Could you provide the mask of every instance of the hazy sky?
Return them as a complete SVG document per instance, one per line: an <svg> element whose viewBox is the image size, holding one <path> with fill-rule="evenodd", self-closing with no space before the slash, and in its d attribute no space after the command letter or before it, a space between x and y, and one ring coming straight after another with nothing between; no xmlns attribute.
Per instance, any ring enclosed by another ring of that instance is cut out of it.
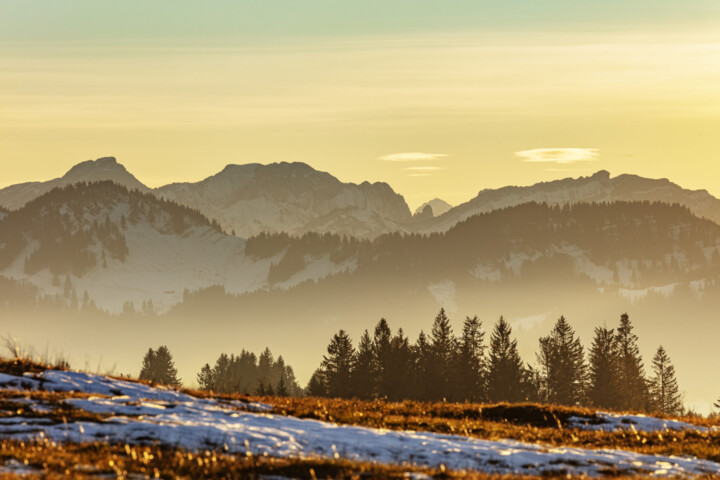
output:
<svg viewBox="0 0 720 480"><path fill-rule="evenodd" d="M304 161L345 181L385 180L414 206L437 195L455 204L473 197L479 189L589 174L600 169L669 178L688 188L705 188L720 197L720 3L716 0L501 0L396 0L126 1L0 1L0 187L19 182L55 178L80 161L112 154L147 185L206 178L229 163Z"/></svg>

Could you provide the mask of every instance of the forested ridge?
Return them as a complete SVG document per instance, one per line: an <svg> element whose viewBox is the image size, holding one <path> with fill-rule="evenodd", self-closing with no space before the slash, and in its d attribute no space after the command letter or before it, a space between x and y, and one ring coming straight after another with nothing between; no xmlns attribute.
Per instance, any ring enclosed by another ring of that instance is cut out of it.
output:
<svg viewBox="0 0 720 480"><path fill-rule="evenodd" d="M81 276L90 269L111 259L123 261L129 253L124 232L130 226L145 222L151 227L163 233L183 234L190 226L205 226L221 231L217 222L211 221L198 212L174 202L160 199L152 194L133 191L109 181L88 183L83 182L53 189L29 202L23 207L7 214L0 224L0 269L6 268L29 246L34 249L26 258L23 270L30 275L46 268L53 274L70 274Z"/></svg>

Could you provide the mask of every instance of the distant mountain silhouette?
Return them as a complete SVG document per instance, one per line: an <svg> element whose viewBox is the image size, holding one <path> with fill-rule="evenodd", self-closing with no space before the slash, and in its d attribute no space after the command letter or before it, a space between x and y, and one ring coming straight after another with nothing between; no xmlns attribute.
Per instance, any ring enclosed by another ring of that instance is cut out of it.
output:
<svg viewBox="0 0 720 480"><path fill-rule="evenodd" d="M435 217L443 214L453 208L450 204L443 200L438 198L434 199L424 203L417 208L414 213L415 216L420 215L427 206L431 207L432 216Z"/></svg>
<svg viewBox="0 0 720 480"><path fill-rule="evenodd" d="M197 183L176 183L156 189L159 195L188 205L204 212L209 216L217 219L226 230L234 230L238 236L248 237L264 231L300 234L310 231L336 233L361 237L373 237L386 232L403 230L402 224L407 223L411 216L403 197L395 192L385 183L343 183L328 173L318 171L303 163L283 163L265 164L229 165L219 173Z"/></svg>
<svg viewBox="0 0 720 480"><path fill-rule="evenodd" d="M299 235L309 232L330 233L371 239L386 233L427 233L447 231L462 221L475 215L530 202L558 205L586 202L643 201L675 203L685 206L693 213L720 223L720 201L704 190L687 190L665 179L651 179L629 174L612 177L606 170L587 177L571 178L525 186L513 186L481 190L473 200L454 207L437 198L421 206L412 215L403 197L385 183L343 183L328 173L316 170L304 163L288 163L229 165L217 174L195 183L175 183L151 190L140 182L112 157L77 164L60 178L46 182L33 182L14 185L0 190L0 206L13 210L54 188L84 181L108 180L131 189L148 192L190 207L219 222L224 230L245 238L264 232L274 233L283 232Z"/></svg>
<svg viewBox="0 0 720 480"><path fill-rule="evenodd" d="M114 157L104 157L96 160L89 160L78 164L73 167L62 177L45 182L30 182L13 185L0 190L0 205L12 210L20 208L31 200L57 187L61 187L79 182L88 182L108 180L131 189L137 189L141 191L148 191L149 189L126 170L124 166L118 163Z"/></svg>
<svg viewBox="0 0 720 480"><path fill-rule="evenodd" d="M474 215L529 202L547 203L551 205L558 205L585 202L641 201L676 203L687 207L695 214L720 224L720 200L711 195L705 190L687 190L665 179L652 179L626 174L611 178L609 172L602 170L589 177L569 178L522 187L514 186L481 190L477 196L471 200L455 207L431 221L417 225L412 231L425 232L446 231L459 222Z"/></svg>

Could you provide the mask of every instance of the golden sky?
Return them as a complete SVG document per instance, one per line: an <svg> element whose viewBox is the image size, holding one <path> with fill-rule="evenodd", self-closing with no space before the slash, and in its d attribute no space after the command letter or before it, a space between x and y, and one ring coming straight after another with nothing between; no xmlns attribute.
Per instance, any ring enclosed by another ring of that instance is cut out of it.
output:
<svg viewBox="0 0 720 480"><path fill-rule="evenodd" d="M301 31L281 35L211 36L203 32L184 37L167 33L151 39L93 32L75 39L56 24L37 39L18 28L0 39L0 187L19 182L57 178L79 161L113 155L149 187L176 181L197 181L220 171L228 163L302 161L347 181L388 181L413 207L436 196L455 204L468 200L481 189L590 174L598 170L669 178L687 188L705 188L720 197L720 29L683 24L683 28L668 28L667 23L558 29L551 24L523 28L510 22L502 28L471 28L448 21L448 26L371 29L358 28L350 33ZM28 31L37 18L23 11Z"/></svg>

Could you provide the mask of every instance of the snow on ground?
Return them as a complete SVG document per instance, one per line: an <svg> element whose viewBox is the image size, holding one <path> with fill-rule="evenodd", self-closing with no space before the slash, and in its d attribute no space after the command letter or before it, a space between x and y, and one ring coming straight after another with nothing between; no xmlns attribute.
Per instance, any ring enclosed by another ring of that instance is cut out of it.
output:
<svg viewBox="0 0 720 480"><path fill-rule="evenodd" d="M690 457L654 456L619 450L587 450L580 448L558 447L507 440L494 441L424 432L384 430L342 425L270 414L268 405L201 399L168 389L153 388L146 385L77 372L46 371L40 374L27 374L23 377L0 374L0 388L29 390L40 389L65 392L76 391L98 396L65 399L67 403L77 408L108 416L101 422L79 421L55 423L46 418L15 416L0 421L0 438L24 440L45 436L57 441L101 441L131 443L158 443L194 450L223 448L232 453L293 457L341 457L353 460L435 467L442 465L450 469L468 469L501 474L540 474L558 471L581 475L597 475L607 472L636 473L640 472L663 476L685 476L699 474L720 474L720 464Z"/></svg>
<svg viewBox="0 0 720 480"><path fill-rule="evenodd" d="M660 432L669 430L680 431L694 430L705 433L712 430L708 428L676 420L651 417L639 414L621 414L602 412L596 412L596 418L576 417L570 417L567 421L570 427L586 430L603 431L630 430L641 432Z"/></svg>

